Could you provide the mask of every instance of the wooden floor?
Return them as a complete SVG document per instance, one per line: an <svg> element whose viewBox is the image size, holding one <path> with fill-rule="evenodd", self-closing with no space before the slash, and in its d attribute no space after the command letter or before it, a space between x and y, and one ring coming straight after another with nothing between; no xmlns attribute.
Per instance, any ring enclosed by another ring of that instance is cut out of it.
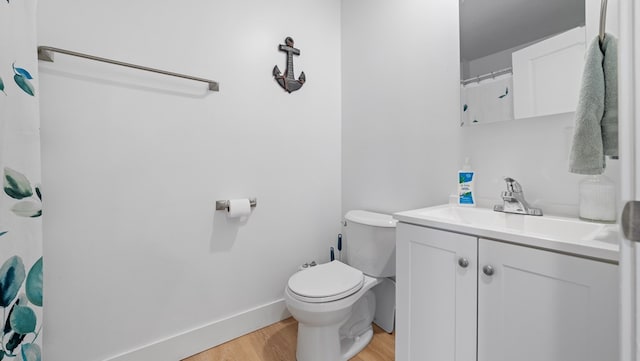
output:
<svg viewBox="0 0 640 361"><path fill-rule="evenodd" d="M280 322L228 342L183 360L184 361L296 361L295 352L297 336L297 322L291 317ZM395 336L387 333L374 324L374 334L372 342L362 351L350 361L395 361Z"/></svg>

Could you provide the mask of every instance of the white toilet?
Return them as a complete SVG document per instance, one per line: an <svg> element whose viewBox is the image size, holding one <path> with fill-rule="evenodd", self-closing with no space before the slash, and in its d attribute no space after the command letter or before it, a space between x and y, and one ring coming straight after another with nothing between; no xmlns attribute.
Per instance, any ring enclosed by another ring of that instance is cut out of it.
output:
<svg viewBox="0 0 640 361"><path fill-rule="evenodd" d="M373 335L371 324L376 310L376 299L371 289L388 277L395 276L395 230L396 222L390 215L361 211L351 211L346 214L346 235L344 244L348 259L348 265L338 260L320 265L298 272L290 277L284 296L288 309L298 322L298 328L296 356L298 361L346 361L363 349L370 341Z"/></svg>

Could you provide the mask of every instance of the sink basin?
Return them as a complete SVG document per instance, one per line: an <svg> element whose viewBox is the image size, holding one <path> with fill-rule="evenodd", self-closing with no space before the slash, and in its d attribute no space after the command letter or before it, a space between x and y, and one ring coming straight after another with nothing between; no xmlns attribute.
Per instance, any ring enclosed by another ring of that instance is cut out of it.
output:
<svg viewBox="0 0 640 361"><path fill-rule="evenodd" d="M481 208L460 207L456 205L445 205L395 213L393 217L402 222L416 224L494 239L554 250L610 260L617 260L618 254L618 225L592 223L573 218L549 216L533 216L496 212L491 209Z"/></svg>
<svg viewBox="0 0 640 361"><path fill-rule="evenodd" d="M523 233L551 239L566 240L584 240L593 239L595 235L604 229L606 225L581 221L577 219L542 216L528 216L498 212L483 208L467 208L451 206L422 209L418 214L426 217L430 217L477 227L506 230L519 233Z"/></svg>

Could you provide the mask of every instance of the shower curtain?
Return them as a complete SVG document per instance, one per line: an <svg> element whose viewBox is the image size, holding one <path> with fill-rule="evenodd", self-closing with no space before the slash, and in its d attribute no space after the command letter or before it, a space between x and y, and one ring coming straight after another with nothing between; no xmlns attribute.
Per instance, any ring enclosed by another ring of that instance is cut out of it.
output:
<svg viewBox="0 0 640 361"><path fill-rule="evenodd" d="M2 320L0 327L0 359L8 360L41 361L42 323L42 232L41 228L42 196L38 182L40 178L40 150L37 57L36 50L36 0L0 0L0 112L0 169L3 173L3 191L0 196L0 313Z"/></svg>
<svg viewBox="0 0 640 361"><path fill-rule="evenodd" d="M461 125L467 125L509 120L514 120L513 95L513 75L507 74L483 80L479 82L461 86L461 100L462 104L461 115Z"/></svg>

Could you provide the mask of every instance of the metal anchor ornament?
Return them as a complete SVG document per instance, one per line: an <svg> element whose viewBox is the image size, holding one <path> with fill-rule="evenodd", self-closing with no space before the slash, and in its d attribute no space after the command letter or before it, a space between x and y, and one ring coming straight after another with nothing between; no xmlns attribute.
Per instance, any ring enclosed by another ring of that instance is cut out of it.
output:
<svg viewBox="0 0 640 361"><path fill-rule="evenodd" d="M294 78L293 55L300 55L300 50L294 47L294 42L291 37L287 37L284 44L279 45L279 50L287 53L287 66L283 75L276 64L273 70L273 76L283 89L290 93L299 89L300 89L307 79L303 71L297 80Z"/></svg>

